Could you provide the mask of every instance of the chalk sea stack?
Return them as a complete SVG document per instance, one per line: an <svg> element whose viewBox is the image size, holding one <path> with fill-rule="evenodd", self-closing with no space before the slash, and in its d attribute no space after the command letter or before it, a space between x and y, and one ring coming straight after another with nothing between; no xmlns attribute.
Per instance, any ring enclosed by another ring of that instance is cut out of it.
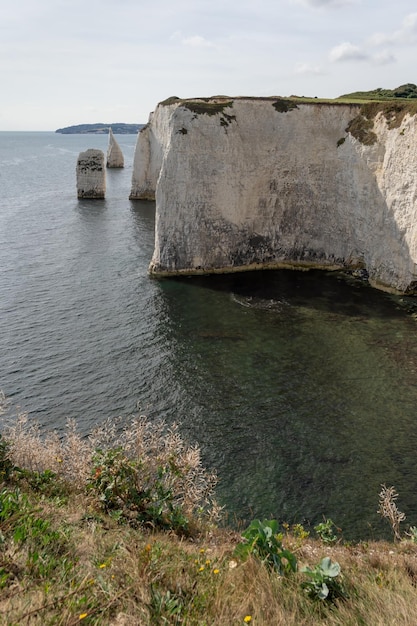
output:
<svg viewBox="0 0 417 626"><path fill-rule="evenodd" d="M77 162L76 172L77 182L77 192L78 198L95 199L104 199L106 188L105 165L105 159L103 151L96 149L89 149L80 153Z"/></svg>
<svg viewBox="0 0 417 626"><path fill-rule="evenodd" d="M107 155L107 162L106 164L108 168L124 168L124 157L121 149L115 138L111 128L109 128L109 137Z"/></svg>

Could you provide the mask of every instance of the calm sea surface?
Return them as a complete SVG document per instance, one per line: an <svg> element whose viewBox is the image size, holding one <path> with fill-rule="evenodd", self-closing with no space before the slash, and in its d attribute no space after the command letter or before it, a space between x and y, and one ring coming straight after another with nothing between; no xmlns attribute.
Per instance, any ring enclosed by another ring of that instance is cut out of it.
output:
<svg viewBox="0 0 417 626"><path fill-rule="evenodd" d="M107 136L0 132L0 389L47 429L62 429L68 417L75 418L85 434L99 421L140 411L152 418L180 421L185 438L202 446L205 465L217 469L220 479L218 497L238 519L273 516L283 521L315 524L328 515L342 528L346 538L381 537L386 529L376 514L380 484L395 485L400 494L398 505L411 525L417 525L417 480L416 461L417 427L417 322L407 310L413 301L389 296L337 274L281 271L157 281L146 273L153 249L155 204L128 201L136 136L116 136L127 162L124 170L107 170L106 201L76 200L75 166L79 152L91 147L107 149Z"/></svg>

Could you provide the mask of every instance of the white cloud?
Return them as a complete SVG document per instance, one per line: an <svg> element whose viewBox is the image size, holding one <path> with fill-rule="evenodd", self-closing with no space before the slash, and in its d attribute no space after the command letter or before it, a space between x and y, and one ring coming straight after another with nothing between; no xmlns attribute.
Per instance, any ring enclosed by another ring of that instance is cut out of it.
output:
<svg viewBox="0 0 417 626"><path fill-rule="evenodd" d="M188 46L196 48L215 48L215 45L211 42L203 37L198 35L193 36L181 39L182 44Z"/></svg>
<svg viewBox="0 0 417 626"><path fill-rule="evenodd" d="M368 59L369 55L363 51L360 47L356 46L349 42L345 42L333 48L330 52L329 57L332 62L355 61L364 61Z"/></svg>
<svg viewBox="0 0 417 626"><path fill-rule="evenodd" d="M305 6L318 7L336 7L349 5L356 4L359 0L293 0L297 3Z"/></svg>
<svg viewBox="0 0 417 626"><path fill-rule="evenodd" d="M307 63L298 63L295 68L295 73L301 75L323 75L324 73L320 67L320 66Z"/></svg>
<svg viewBox="0 0 417 626"><path fill-rule="evenodd" d="M396 59L394 55L388 50L383 50L383 51L379 53L372 56L372 60L374 64L379 65L386 65L397 62L396 61Z"/></svg>
<svg viewBox="0 0 417 626"><path fill-rule="evenodd" d="M409 45L417 42L417 13L411 13L405 17L400 28L391 33L375 33L370 39L370 44L376 46L390 44Z"/></svg>

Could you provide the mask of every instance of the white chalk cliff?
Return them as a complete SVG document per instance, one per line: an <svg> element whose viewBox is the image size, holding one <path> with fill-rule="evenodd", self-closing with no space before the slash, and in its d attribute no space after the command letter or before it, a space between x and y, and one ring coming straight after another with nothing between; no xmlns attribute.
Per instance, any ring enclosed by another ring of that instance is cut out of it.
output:
<svg viewBox="0 0 417 626"><path fill-rule="evenodd" d="M109 128L109 137L107 153L107 159L106 166L109 168L124 168L124 157L121 149L118 143L115 138L111 128Z"/></svg>
<svg viewBox="0 0 417 626"><path fill-rule="evenodd" d="M237 271L265 267L366 268L374 286L406 292L416 290L417 280L417 118L404 112L396 125L387 113L379 112L370 120L363 117L359 105L291 102L272 98L218 98L207 100L170 100L159 105L138 137L130 198L156 199L156 223L155 246L150 272L160 275ZM348 125L355 119L364 122L360 130L347 132Z"/></svg>

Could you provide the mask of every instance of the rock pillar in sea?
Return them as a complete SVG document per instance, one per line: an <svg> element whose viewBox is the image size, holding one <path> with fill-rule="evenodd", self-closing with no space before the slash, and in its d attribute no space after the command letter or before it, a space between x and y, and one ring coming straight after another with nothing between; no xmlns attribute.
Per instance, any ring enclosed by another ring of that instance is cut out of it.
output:
<svg viewBox="0 0 417 626"><path fill-rule="evenodd" d="M79 154L76 170L77 180L77 194L79 198L101 199L105 197L106 184L105 169L105 159L104 154L101 150L95 149L89 149Z"/></svg>
<svg viewBox="0 0 417 626"><path fill-rule="evenodd" d="M110 126L109 131L109 138L107 154L107 168L124 168L124 157L121 149L115 138L111 128Z"/></svg>

